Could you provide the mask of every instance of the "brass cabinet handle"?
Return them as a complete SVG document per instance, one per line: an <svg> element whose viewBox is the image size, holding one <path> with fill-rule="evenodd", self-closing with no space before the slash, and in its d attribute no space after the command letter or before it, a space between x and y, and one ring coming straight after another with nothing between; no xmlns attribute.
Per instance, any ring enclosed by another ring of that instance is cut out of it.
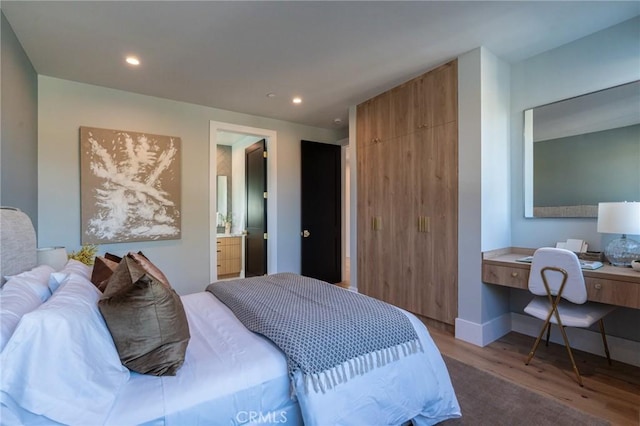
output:
<svg viewBox="0 0 640 426"><path fill-rule="evenodd" d="M602 287L603 286L599 283L597 283L594 285L595 289L600 290Z"/></svg>
<svg viewBox="0 0 640 426"><path fill-rule="evenodd" d="M516 277L518 276L518 272L512 272L511 275L514 279Z"/></svg>
<svg viewBox="0 0 640 426"><path fill-rule="evenodd" d="M430 233L430 217L424 216L419 216L418 219L418 232L421 232Z"/></svg>

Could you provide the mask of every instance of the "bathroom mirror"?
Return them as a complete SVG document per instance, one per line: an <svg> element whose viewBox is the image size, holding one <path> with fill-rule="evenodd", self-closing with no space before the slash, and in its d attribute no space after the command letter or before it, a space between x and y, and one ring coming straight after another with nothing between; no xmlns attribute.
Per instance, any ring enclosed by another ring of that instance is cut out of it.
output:
<svg viewBox="0 0 640 426"><path fill-rule="evenodd" d="M224 227L226 218L228 213L228 180L227 176L222 175L218 175L217 178L217 227Z"/></svg>
<svg viewBox="0 0 640 426"><path fill-rule="evenodd" d="M597 206L599 202L640 201L640 80L542 106L524 111L524 183L525 217L597 217Z"/></svg>

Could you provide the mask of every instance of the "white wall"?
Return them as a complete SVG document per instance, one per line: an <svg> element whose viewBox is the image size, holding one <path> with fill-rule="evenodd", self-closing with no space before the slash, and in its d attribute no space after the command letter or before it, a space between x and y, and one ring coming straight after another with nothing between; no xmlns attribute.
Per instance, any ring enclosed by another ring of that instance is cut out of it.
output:
<svg viewBox="0 0 640 426"><path fill-rule="evenodd" d="M510 246L510 206L509 133L509 66L485 48L479 48L458 57L458 78L459 176L458 281L458 317L456 321L456 337L480 345L485 345L510 330L508 293L481 282L481 252Z"/></svg>
<svg viewBox="0 0 640 426"><path fill-rule="evenodd" d="M99 247L99 254L107 250L121 255L131 250L141 250L164 271L172 284L181 295L203 290L209 281L210 259L209 234L216 231L209 223L209 126L211 120L277 131L279 148L277 165L278 183L278 271L300 271L300 243L299 238L300 216L300 139L332 143L344 137L338 131L315 128L291 123L147 96L48 77L40 75L38 99L38 157L39 246L65 245L71 251L80 247L80 209L79 126L87 126L180 136L182 140L182 238L178 240L103 245Z"/></svg>

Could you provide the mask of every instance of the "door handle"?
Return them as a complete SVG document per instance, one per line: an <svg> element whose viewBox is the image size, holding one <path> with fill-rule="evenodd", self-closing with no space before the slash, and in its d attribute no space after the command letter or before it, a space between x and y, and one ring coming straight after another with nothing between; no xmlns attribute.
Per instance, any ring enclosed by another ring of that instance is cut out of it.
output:
<svg viewBox="0 0 640 426"><path fill-rule="evenodd" d="M301 236L304 238L308 238L310 236L310 232L307 230L305 230L301 232Z"/></svg>

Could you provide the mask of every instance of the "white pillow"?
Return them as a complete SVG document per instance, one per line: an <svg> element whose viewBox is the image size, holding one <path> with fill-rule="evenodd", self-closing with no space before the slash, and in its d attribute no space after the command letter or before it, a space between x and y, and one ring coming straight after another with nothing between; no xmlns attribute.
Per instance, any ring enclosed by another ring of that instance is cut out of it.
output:
<svg viewBox="0 0 640 426"><path fill-rule="evenodd" d="M63 282L67 280L70 276L71 274L70 273L58 272L54 272L50 274L50 277L48 283L48 288L50 289L51 293L55 292Z"/></svg>
<svg viewBox="0 0 640 426"><path fill-rule="evenodd" d="M72 273L62 285L46 303L23 317L0 357L2 368L0 375L0 396L3 401L9 400L26 410L64 424L103 424L114 402L119 389L128 381L129 371L121 363L115 346L97 306L100 293L88 279Z"/></svg>
<svg viewBox="0 0 640 426"><path fill-rule="evenodd" d="M50 297L52 293L48 287L48 281L51 273L55 271L50 265L40 265L32 269L13 276L4 276L7 281L3 287L3 290L9 282L12 281L17 284L30 287L38 296L43 303Z"/></svg>
<svg viewBox="0 0 640 426"><path fill-rule="evenodd" d="M3 287L0 293L0 351L3 350L12 335L22 316L32 311L40 306L51 294L47 285L47 281L53 269L49 266L43 265L35 268L29 271L10 277Z"/></svg>
<svg viewBox="0 0 640 426"><path fill-rule="evenodd" d="M76 273L88 279L90 279L92 271L92 266L87 265L77 260L73 259L69 259L64 267L58 272L67 273Z"/></svg>

